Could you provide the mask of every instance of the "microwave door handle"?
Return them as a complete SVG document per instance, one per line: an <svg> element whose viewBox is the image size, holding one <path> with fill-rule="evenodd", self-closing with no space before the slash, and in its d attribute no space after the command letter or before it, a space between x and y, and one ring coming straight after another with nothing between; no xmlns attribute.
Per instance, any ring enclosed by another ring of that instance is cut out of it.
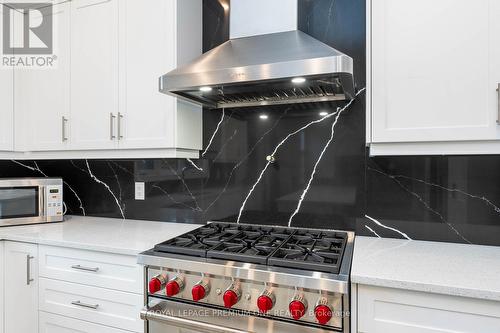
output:
<svg viewBox="0 0 500 333"><path fill-rule="evenodd" d="M39 208L40 216L42 217L46 215L46 190L45 186L40 186L39 203L40 207Z"/></svg>

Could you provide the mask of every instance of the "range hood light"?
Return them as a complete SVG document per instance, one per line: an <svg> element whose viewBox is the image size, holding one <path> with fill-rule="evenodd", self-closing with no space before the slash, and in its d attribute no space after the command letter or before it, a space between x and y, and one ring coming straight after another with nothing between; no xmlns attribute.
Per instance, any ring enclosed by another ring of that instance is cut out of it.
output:
<svg viewBox="0 0 500 333"><path fill-rule="evenodd" d="M263 120L264 120L268 119L268 115L264 114L262 114L258 117Z"/></svg>
<svg viewBox="0 0 500 333"><path fill-rule="evenodd" d="M202 87L201 87L198 89L202 92L208 92L212 91L212 88L208 86L204 86Z"/></svg>
<svg viewBox="0 0 500 333"><path fill-rule="evenodd" d="M306 80L305 78L301 77L295 77L297 78L293 78L292 81L291 79L292 83L297 84L301 84L305 82Z"/></svg>
<svg viewBox="0 0 500 333"><path fill-rule="evenodd" d="M323 111L318 114L322 117L323 117L328 115L329 113L325 111Z"/></svg>

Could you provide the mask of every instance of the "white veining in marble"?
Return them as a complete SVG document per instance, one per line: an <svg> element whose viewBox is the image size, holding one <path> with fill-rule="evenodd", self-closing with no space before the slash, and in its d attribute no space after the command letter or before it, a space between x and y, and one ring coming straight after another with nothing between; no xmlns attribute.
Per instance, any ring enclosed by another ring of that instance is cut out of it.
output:
<svg viewBox="0 0 500 333"><path fill-rule="evenodd" d="M204 170L200 167L195 164L190 158L185 159L196 169L199 171L203 172Z"/></svg>
<svg viewBox="0 0 500 333"><path fill-rule="evenodd" d="M325 120L337 115L339 111L332 113L327 115L321 118L308 123L293 132L289 133L282 141L280 141L273 151L267 158L267 162L262 170L259 175L256 181L250 189L241 206L238 214L237 223L239 223L247 202L253 193L255 189L262 179L269 166L274 162L275 155L282 145L286 143L289 139L313 125L325 121ZM353 103L354 99L353 99L343 108L346 108Z"/></svg>
<svg viewBox="0 0 500 333"><path fill-rule="evenodd" d="M486 205L491 207L495 212L500 214L500 208L496 205L489 199L482 195L468 193L463 190L455 188L448 188L438 184L428 182L424 180L417 178L410 177L405 175L397 174L399 175L391 175L389 176L396 179L399 178L417 182L428 186L433 187L449 192L453 192L461 194L465 196L473 199L477 199L483 201Z"/></svg>
<svg viewBox="0 0 500 333"><path fill-rule="evenodd" d="M115 169L109 161L106 163L112 172L114 178L115 178L118 190L118 198L124 213L125 215L126 211L126 207L125 203L123 199L123 192L122 188L118 174Z"/></svg>
<svg viewBox="0 0 500 333"><path fill-rule="evenodd" d="M399 180L394 176L386 173L380 170L369 167L367 169L369 170L385 176L391 179L402 189L417 199L426 209L434 214L444 223L462 240L470 244L473 244L469 240L462 235L449 221L447 221L441 213L431 207L429 203L420 195L416 192L412 191Z"/></svg>
<svg viewBox="0 0 500 333"><path fill-rule="evenodd" d="M217 134L221 125L224 121L225 117L225 110L226 109L222 108L222 113L221 118L217 125L215 130L212 135L207 146L203 152L202 152L201 156L204 157L211 146L215 137Z"/></svg>
<svg viewBox="0 0 500 333"><path fill-rule="evenodd" d="M202 210L198 203L197 199L196 198L190 189L183 176L179 175L178 173L170 164L166 159L162 159L163 162L176 177L180 180L183 185L183 186L191 198L195 206L196 207L192 209L195 211L201 212Z"/></svg>
<svg viewBox="0 0 500 333"><path fill-rule="evenodd" d="M127 220L112 218L106 218L75 216L66 216L65 221L61 223L43 224L28 226L5 227L0 229L0 240L7 240L73 248L130 255L135 255L150 248L159 243L180 235L186 232L196 229L199 225L190 224Z"/></svg>
<svg viewBox="0 0 500 333"><path fill-rule="evenodd" d="M367 225L365 225L366 230L367 229L377 237L380 238L382 237L370 227Z"/></svg>
<svg viewBox="0 0 500 333"><path fill-rule="evenodd" d="M239 167L245 163L252 154L264 139L265 137L275 129L282 119L288 112L287 108L283 113L275 122L270 129L265 132L256 142L244 157L237 163L235 165L230 171L228 175L227 180L223 188L212 202L206 207L204 211L207 212L210 208L214 206L215 204L226 191L230 183L235 172Z"/></svg>
<svg viewBox="0 0 500 333"><path fill-rule="evenodd" d="M314 179L315 173L316 175L317 168L321 161L325 153L329 147L334 138L335 131L335 127L342 113L346 108L342 109L338 108L336 117L332 124L331 129L331 134L329 139L323 148L314 166L308 182L306 187L302 193L298 202L295 210L290 217L288 222L288 226L291 227L293 219L297 215L308 192Z"/></svg>
<svg viewBox="0 0 500 333"><path fill-rule="evenodd" d="M403 237L408 240L412 240L411 239L406 233L402 232L399 230L389 226L383 224L377 220L367 215L365 215L365 217L377 225L385 229L393 231L397 233ZM365 225L366 229L367 228L375 234L376 236L380 237L377 233L367 226Z"/></svg>
<svg viewBox="0 0 500 333"><path fill-rule="evenodd" d="M357 92L356 96L352 99L342 108L338 110L319 119L310 122L293 132L288 134L282 141L280 141L273 151L267 158L267 162L263 169L260 173L256 181L252 187L251 187L240 208L237 220L237 223L239 223L247 202L253 193L255 189L262 179L269 166L274 162L276 154L282 145L284 144L292 137L303 131L314 124L320 123L332 117L337 116L336 120L340 114L345 110L349 108L359 95L364 92L367 88L362 88ZM298 204L298 208L296 211L298 212L303 199L309 190L309 185L304 191ZM311 183L314 176L314 172L311 176L310 181ZM327 142L327 147L328 147L331 141ZM290 219L289 224L293 218L293 215ZM319 159L321 161L322 154Z"/></svg>
<svg viewBox="0 0 500 333"><path fill-rule="evenodd" d="M87 171L90 177L97 183L103 185L112 196L114 199L120 211L120 213L123 219L125 219L125 215L120 201L116 195L111 189L110 186L95 176L92 171L89 164L88 160L86 159L85 161L87 169Z"/></svg>
<svg viewBox="0 0 500 333"><path fill-rule="evenodd" d="M426 292L500 301L500 247L407 240L365 237L356 237L351 275L351 279L353 283Z"/></svg>

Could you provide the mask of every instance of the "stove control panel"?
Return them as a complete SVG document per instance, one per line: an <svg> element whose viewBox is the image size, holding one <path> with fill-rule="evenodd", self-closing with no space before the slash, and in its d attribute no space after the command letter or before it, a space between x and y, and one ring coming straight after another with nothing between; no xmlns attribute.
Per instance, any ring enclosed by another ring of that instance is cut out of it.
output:
<svg viewBox="0 0 500 333"><path fill-rule="evenodd" d="M202 304L208 304L228 308L253 312L272 317L278 317L330 327L337 329L342 329L343 313L343 295L319 290L314 290L289 286L235 279L225 276L216 276L192 272L182 272L167 269L161 270L148 267L148 275L150 279L150 296L160 296L193 301ZM154 292L160 284L165 286L165 290ZM160 283L152 281L156 278ZM168 276L169 280L165 285Z"/></svg>

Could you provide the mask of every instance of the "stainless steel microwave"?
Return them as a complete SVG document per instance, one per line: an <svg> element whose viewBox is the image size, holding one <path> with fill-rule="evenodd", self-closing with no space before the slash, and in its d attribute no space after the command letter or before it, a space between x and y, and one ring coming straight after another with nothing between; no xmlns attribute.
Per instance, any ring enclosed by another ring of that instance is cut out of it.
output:
<svg viewBox="0 0 500 333"><path fill-rule="evenodd" d="M5 178L0 180L0 227L41 223L56 222L63 221L64 210L63 203L63 182L61 178Z"/></svg>

